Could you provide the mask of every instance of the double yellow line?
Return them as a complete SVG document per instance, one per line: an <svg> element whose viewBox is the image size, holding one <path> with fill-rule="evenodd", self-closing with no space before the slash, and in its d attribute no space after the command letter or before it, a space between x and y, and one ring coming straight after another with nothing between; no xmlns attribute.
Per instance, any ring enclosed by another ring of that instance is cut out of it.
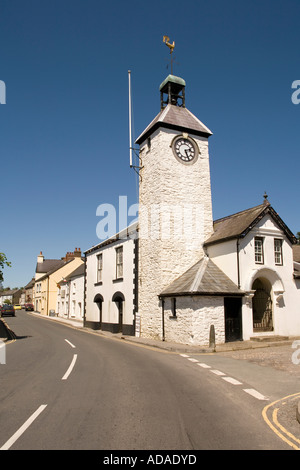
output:
<svg viewBox="0 0 300 470"><path fill-rule="evenodd" d="M296 393L285 397L274 402L266 406L262 411L262 415L265 421L268 425L275 433L279 437L285 442L289 445L295 450L300 450L300 440L296 437L283 426L278 420L278 412L280 404L286 400L300 398L300 393ZM270 420L267 413L273 407L272 415L271 413L272 418ZM300 430L300 423L299 428Z"/></svg>

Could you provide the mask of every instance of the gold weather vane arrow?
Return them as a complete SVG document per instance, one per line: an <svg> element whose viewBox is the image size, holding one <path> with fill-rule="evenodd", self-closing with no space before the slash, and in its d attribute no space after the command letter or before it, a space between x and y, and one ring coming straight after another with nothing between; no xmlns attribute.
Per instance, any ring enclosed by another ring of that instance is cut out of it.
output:
<svg viewBox="0 0 300 470"><path fill-rule="evenodd" d="M163 36L163 42L168 46L170 50L171 60L171 73L173 76L173 65L172 54L175 46L175 42L173 41L172 45L169 41L170 41L170 39L167 35Z"/></svg>
<svg viewBox="0 0 300 470"><path fill-rule="evenodd" d="M163 42L167 44L166 45L170 48L170 53L171 55L175 46L175 42L173 41L172 45L169 41L170 41L170 38L167 36L163 36Z"/></svg>

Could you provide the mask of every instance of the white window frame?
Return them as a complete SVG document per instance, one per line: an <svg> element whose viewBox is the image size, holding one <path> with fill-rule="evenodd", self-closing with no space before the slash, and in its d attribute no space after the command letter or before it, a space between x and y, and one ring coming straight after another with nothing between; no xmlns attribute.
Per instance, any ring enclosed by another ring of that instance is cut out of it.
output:
<svg viewBox="0 0 300 470"><path fill-rule="evenodd" d="M264 238L262 237L255 237L254 242L255 259L255 263L258 264L264 264Z"/></svg>
<svg viewBox="0 0 300 470"><path fill-rule="evenodd" d="M101 253L97 255L97 282L102 282L103 264L103 254Z"/></svg>
<svg viewBox="0 0 300 470"><path fill-rule="evenodd" d="M283 256L282 249L283 241L282 239L274 238L274 255L275 265L283 265Z"/></svg>
<svg viewBox="0 0 300 470"><path fill-rule="evenodd" d="M120 279L123 278L123 246L122 246L115 248L116 252L116 279Z"/></svg>

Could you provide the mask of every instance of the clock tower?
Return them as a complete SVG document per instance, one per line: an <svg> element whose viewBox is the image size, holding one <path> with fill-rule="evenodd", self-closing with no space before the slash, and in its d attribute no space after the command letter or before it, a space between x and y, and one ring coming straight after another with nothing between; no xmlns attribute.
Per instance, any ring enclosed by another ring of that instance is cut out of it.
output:
<svg viewBox="0 0 300 470"><path fill-rule="evenodd" d="M140 148L139 225L139 252L138 261L139 265L138 308L141 335L145 337L161 338L162 330L162 312L163 306L159 296L163 289L201 259L204 255L203 244L213 230L211 191L208 144L208 139L213 133L185 107L185 81L179 77L170 74L160 86L160 112L136 140Z"/></svg>

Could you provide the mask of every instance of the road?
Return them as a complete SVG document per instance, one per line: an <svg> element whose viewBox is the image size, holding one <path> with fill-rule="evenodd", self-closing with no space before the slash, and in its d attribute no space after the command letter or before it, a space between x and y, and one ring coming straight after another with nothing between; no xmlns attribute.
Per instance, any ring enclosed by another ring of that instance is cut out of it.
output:
<svg viewBox="0 0 300 470"><path fill-rule="evenodd" d="M6 346L6 364L0 365L0 450L176 450L261 449L292 450L291 444L274 431L268 422L268 410L263 416L263 410L279 399L299 392L299 380L273 369L218 355L181 355L140 346L90 333L18 310L15 318L6 317L5 321L16 335L16 340Z"/></svg>

